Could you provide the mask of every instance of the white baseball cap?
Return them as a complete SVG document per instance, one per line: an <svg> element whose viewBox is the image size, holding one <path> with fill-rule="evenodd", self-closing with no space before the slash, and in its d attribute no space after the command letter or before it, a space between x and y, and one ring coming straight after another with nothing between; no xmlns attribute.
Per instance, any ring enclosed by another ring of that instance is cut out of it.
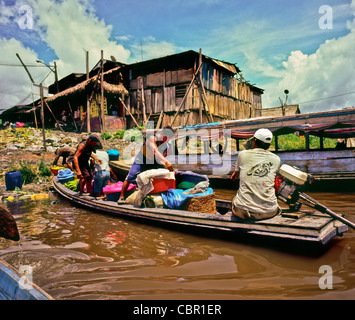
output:
<svg viewBox="0 0 355 320"><path fill-rule="evenodd" d="M271 143L273 136L272 132L270 130L266 129L259 129L255 132L254 137L255 138L265 143Z"/></svg>

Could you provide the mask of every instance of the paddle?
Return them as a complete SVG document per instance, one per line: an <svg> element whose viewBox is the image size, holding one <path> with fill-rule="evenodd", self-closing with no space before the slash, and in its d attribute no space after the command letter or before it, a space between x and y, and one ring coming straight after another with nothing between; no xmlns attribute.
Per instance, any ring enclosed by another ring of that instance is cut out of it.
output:
<svg viewBox="0 0 355 320"><path fill-rule="evenodd" d="M16 241L18 241L20 238L15 219L13 217L10 212L6 209L0 206L0 237L11 240Z"/></svg>

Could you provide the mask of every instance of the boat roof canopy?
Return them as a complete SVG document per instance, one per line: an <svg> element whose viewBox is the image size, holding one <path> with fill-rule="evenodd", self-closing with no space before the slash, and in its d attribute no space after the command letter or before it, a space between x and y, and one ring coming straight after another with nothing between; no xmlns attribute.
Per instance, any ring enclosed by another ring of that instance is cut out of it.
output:
<svg viewBox="0 0 355 320"><path fill-rule="evenodd" d="M276 136L288 134L296 132L318 136L333 138L346 138L355 137L355 108L317 113L302 114L272 118L270 117L236 120L214 123L202 124L191 126L187 126L178 128L180 135L199 136L202 140L206 140L208 135L209 139L217 134L212 134L212 129L217 129L222 132L226 130L230 130L231 138L248 139L252 137L257 129L264 128L268 128ZM201 129L208 129L203 131L206 133L201 133Z"/></svg>

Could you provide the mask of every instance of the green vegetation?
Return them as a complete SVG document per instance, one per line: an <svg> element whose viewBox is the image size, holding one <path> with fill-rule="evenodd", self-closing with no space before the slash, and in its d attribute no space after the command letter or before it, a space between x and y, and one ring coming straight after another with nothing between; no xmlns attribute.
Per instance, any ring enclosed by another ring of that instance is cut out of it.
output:
<svg viewBox="0 0 355 320"><path fill-rule="evenodd" d="M104 140L108 140L113 136L108 132L104 132L101 134L101 138Z"/></svg>
<svg viewBox="0 0 355 320"><path fill-rule="evenodd" d="M288 134L286 135L282 135L278 137L278 146L279 150L304 150L306 147L306 140L304 136L298 136L294 134ZM310 149L319 149L320 147L320 138L315 136L310 136L309 143L310 141ZM323 140L323 147L326 148L335 148L337 141L337 139L325 138ZM271 149L275 149L275 140L274 138L271 145Z"/></svg>
<svg viewBox="0 0 355 320"><path fill-rule="evenodd" d="M10 170L8 171L18 171L21 173L22 179L24 184L27 184L41 180L41 178L48 179L51 175L51 170L44 163L42 159L39 165L38 165L27 163L23 161L20 161L19 164L10 166Z"/></svg>

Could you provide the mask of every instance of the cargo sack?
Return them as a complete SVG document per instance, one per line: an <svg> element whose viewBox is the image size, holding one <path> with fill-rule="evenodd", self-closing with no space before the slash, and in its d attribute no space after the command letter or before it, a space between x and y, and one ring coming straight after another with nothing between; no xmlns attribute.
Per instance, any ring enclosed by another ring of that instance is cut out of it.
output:
<svg viewBox="0 0 355 320"><path fill-rule="evenodd" d="M183 207L184 210L189 211L205 213L216 214L216 206L215 195L214 193L209 195L203 196L193 197L188 199Z"/></svg>
<svg viewBox="0 0 355 320"><path fill-rule="evenodd" d="M165 192L162 192L161 195L164 201L164 203L168 208L173 209L181 209L185 204L187 200L191 198L204 196L213 194L213 190L212 188L208 188L204 193L200 192L201 193L189 194L188 192L193 189L186 190L178 189L171 189Z"/></svg>

